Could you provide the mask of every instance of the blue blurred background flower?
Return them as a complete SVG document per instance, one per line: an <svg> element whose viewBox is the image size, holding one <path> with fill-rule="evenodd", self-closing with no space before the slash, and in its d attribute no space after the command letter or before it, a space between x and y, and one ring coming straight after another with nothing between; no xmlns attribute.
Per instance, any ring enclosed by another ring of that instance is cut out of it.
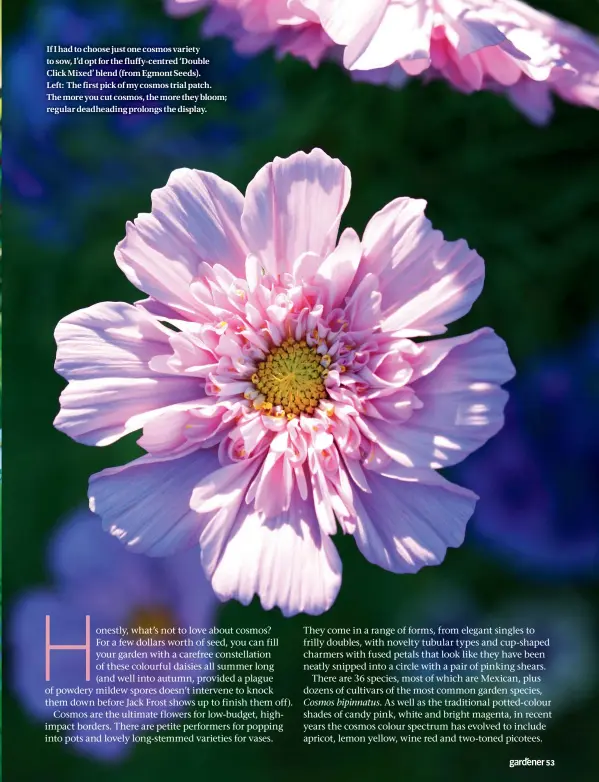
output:
<svg viewBox="0 0 599 782"><path fill-rule="evenodd" d="M549 640L549 646L539 646L537 650L544 653L545 657L529 661L545 665L545 670L538 672L542 680L539 686L543 694L537 699L550 702L548 707L539 707L539 711L552 711L553 719L565 714L583 702L592 698L596 690L597 681L596 670L596 628L591 606L578 594L572 590L564 594L550 594L545 596L505 601L498 606L489 619L494 625L508 627L530 627L535 629L534 638L541 640Z"/></svg>
<svg viewBox="0 0 599 782"><path fill-rule="evenodd" d="M164 628L213 627L218 601L204 575L199 560L199 550L192 550L172 558L156 559L132 555L112 537L103 532L100 520L86 508L74 513L56 528L48 547L48 566L53 583L45 588L34 588L16 599L12 607L8 637L13 654L12 684L25 710L32 716L44 722L53 722L53 712L78 712L87 710L56 702L64 699L43 694L49 685L45 678L45 616L50 615L50 639L52 644L85 644L85 618L89 613L91 628L91 682L85 683L85 655L83 651L51 651L51 684L54 688L118 686L121 692L111 700L127 700L139 680L123 682L105 670L99 673L96 651L112 651L112 647L97 649L96 628L145 627L149 633L142 637L160 639L160 630ZM79 722L74 719L72 729L54 734L80 738L69 745L75 751L104 760L119 760L132 750L131 732L116 728L116 721L132 724L147 723L148 719L131 716L130 708L116 705L110 709L113 715L100 721L110 726L108 730L78 729ZM148 657L143 675L161 675L165 661ZM126 735L127 742L101 740L107 732L113 736ZM97 675L113 679L116 684L98 682ZM168 712L185 714L186 708L171 707Z"/></svg>
<svg viewBox="0 0 599 782"><path fill-rule="evenodd" d="M599 411L597 402L599 386L599 328L595 327L592 332L570 346L530 360L511 384L505 427L496 438L461 466L459 471L462 481L481 496L471 526L471 536L491 547L513 566L544 575L578 577L599 574Z"/></svg>
<svg viewBox="0 0 599 782"><path fill-rule="evenodd" d="M434 663L456 664L474 662L482 672L482 663L492 666L484 670L487 674L523 675L517 668L517 661L502 659L500 646L490 647L486 651L500 651L497 660L481 658L481 638L492 639L493 635L475 636L467 628L488 628L493 634L497 628L531 628L526 638L550 642L537 648L527 647L527 651L540 652L545 656L527 660L527 664L540 664L544 668L530 673L542 680L528 685L542 690L538 700L551 702L547 707L539 707L537 711L552 712L552 720L556 720L594 696L597 685L596 664L596 624L591 606L583 596L572 589L565 592L553 591L522 595L497 600L489 607L469 590L457 587L441 575L435 591L420 596L409 612L413 626L435 629L434 635L421 636L434 643L420 648L438 654L418 657L416 670L408 671L404 675L419 675L451 673L439 669ZM470 646L476 658L463 658L464 641L478 639L478 645ZM441 649L445 653L458 651L460 659L441 659ZM406 625L406 612L397 617L398 626ZM457 668L450 676L466 675ZM473 685L460 685L456 678L456 687ZM513 636L517 641L525 636ZM418 682L412 687L422 687Z"/></svg>

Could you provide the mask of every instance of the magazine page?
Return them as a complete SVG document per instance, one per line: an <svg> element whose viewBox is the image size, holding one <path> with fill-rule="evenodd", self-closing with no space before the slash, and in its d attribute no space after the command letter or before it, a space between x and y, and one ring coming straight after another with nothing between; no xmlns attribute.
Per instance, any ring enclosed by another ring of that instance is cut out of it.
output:
<svg viewBox="0 0 599 782"><path fill-rule="evenodd" d="M1 431L3 511L3 757L6 782L156 782L197 779L303 782L307 779L490 782L537 779L589 782L597 776L599 508L599 314L598 310L599 4L592 0L35 0L4 6L3 209L5 415Z"/></svg>

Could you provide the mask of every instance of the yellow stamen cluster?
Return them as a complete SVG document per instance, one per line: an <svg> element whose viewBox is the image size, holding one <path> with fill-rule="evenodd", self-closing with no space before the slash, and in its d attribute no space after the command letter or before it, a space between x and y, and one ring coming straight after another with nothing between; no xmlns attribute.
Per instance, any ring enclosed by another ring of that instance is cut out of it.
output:
<svg viewBox="0 0 599 782"><path fill-rule="evenodd" d="M332 361L329 355L321 355L304 340L299 341L289 338L279 346L272 349L266 359L259 364L257 371L252 377L252 383L260 393L253 406L273 414L292 418L302 413L313 414L320 400L327 398L324 380L328 374L328 367Z"/></svg>

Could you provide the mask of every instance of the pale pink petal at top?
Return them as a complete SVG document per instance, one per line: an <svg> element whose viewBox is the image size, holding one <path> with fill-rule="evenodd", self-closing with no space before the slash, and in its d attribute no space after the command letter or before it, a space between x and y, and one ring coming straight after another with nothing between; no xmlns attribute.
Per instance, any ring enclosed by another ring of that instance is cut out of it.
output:
<svg viewBox="0 0 599 782"><path fill-rule="evenodd" d="M191 15L208 6L214 1L212 0L164 0L164 7L167 14L176 17L183 17Z"/></svg>
<svg viewBox="0 0 599 782"><path fill-rule="evenodd" d="M299 152L285 159L277 158L262 168L248 186L241 220L245 240L250 251L259 258L267 272L275 276L292 270L294 261L305 252L312 252L324 259L335 247L340 220L349 198L351 186L350 172L339 160L331 159L318 148L308 154Z"/></svg>
<svg viewBox="0 0 599 782"><path fill-rule="evenodd" d="M251 180L244 199L232 186L207 174L186 169L173 173L166 188L154 194L152 214L140 217L118 252L126 271L151 297L137 305L107 303L73 314L59 324L57 369L69 380L56 426L84 442L102 444L143 426L139 444L148 454L124 467L106 470L90 479L89 500L107 530L132 550L162 556L197 543L202 566L219 597L249 603L256 594L266 610L278 605L284 615L321 613L330 607L340 587L341 563L330 537L340 530L354 536L368 560L396 572L415 572L424 565L440 563L448 547L460 545L476 497L442 479L436 471L463 459L501 428L507 394L500 388L514 373L504 343L489 328L456 338L415 342L413 338L444 333L446 325L466 313L482 288L483 259L463 241L447 242L424 216L424 202L400 198L375 214L361 239L351 227L338 236L341 217L349 197L350 172L319 149L269 163Z"/></svg>
<svg viewBox="0 0 599 782"><path fill-rule="evenodd" d="M156 356L170 352L169 331L141 310L124 303L106 302L75 312L61 320L54 332L58 347L55 370L70 383L60 396L61 409L54 422L56 427L78 441L90 445L106 445L141 427L161 410L182 402L201 399L204 390L191 378L155 373L149 365Z"/></svg>
<svg viewBox="0 0 599 782"><path fill-rule="evenodd" d="M363 239L364 257L356 281L369 272L377 275L382 296L382 312L385 318L385 328L405 336L424 336L445 333L446 325L466 314L482 290L484 278L484 264L480 256L464 242L447 242L440 231L434 230L424 213L425 201L401 198L393 201L373 216L366 228Z"/></svg>
<svg viewBox="0 0 599 782"><path fill-rule="evenodd" d="M190 284L198 274L202 262L221 263L237 274L242 274L247 250L240 232L240 219L244 198L234 186L212 174L188 169L178 169L172 173L166 186L152 192L152 213L140 215L133 223L127 223L127 236L116 248L115 255L118 265L134 285L162 303L186 315L193 315L198 309L190 290Z"/></svg>

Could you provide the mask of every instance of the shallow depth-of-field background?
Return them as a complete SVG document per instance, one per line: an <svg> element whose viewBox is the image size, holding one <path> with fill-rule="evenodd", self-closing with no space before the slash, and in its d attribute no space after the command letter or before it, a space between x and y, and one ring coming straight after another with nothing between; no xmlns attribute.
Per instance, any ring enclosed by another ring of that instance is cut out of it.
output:
<svg viewBox="0 0 599 782"><path fill-rule="evenodd" d="M596 633L599 471L599 372L598 251L599 113L558 103L553 124L543 129L532 126L502 97L490 94L463 96L441 82L425 87L416 79L401 91L354 83L334 64L315 69L289 58L277 63L269 52L252 61L237 58L226 40L205 41L204 54L212 59L209 78L230 100L210 107L208 118L144 116L127 121L110 116L45 114L45 45L60 43L143 45L197 43L200 17L179 21L165 18L160 0L41 0L4 8L5 219L6 295L5 299L4 544L4 603L9 633L11 608L26 589L49 582L45 545L60 518L85 502L88 475L105 467L125 463L138 453L134 436L102 450L77 445L51 427L63 382L53 371L55 324L67 313L102 300L133 301L140 297L114 264L113 252L127 221L149 208L150 190L163 185L172 169L185 166L214 171L243 189L259 167L273 158L318 145L350 166L354 190L343 222L361 232L372 213L400 194L428 200L428 215L450 240L464 237L486 259L486 287L471 312L450 334L490 325L506 340L517 368L505 431L451 476L482 495L463 548L450 550L443 565L403 578L367 564L350 538L337 540L344 563L344 583L334 608L315 622L326 625L487 624L493 616L514 624L526 623L557 639L547 681L555 696L555 717L542 745L496 746L302 746L300 713L302 678L300 650L304 617L284 620L277 610L266 616L256 601L248 608L229 603L219 612L218 623L270 624L283 641L278 658L280 684L299 705L273 746L137 745L125 762L107 767L43 742L43 732L10 691L11 671L20 661L8 658L4 721L7 782L157 782L169 778L300 782L308 775L336 782L401 778L415 782L503 780L514 774L547 774L543 769L508 771L509 757L555 758L554 777L570 782L591 780L596 751L598 701L593 674L599 646ZM599 4L594 0L538 0L538 5L599 35Z"/></svg>

